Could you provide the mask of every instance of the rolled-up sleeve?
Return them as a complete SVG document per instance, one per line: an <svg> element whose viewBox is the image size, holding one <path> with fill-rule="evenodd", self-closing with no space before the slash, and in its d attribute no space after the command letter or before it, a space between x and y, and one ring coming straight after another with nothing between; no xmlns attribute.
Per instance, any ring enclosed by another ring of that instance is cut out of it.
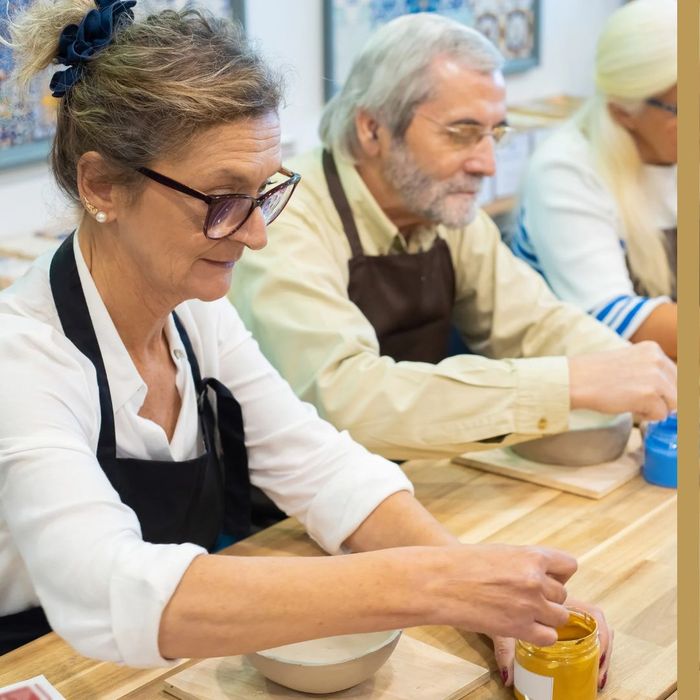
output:
<svg viewBox="0 0 700 700"><path fill-rule="evenodd" d="M314 407L301 401L262 354L256 342L245 328L234 309L226 302L222 302L219 345L221 352L220 376L242 406L251 481L267 493L283 511L299 519L313 539L328 552L339 553L342 544L383 500L400 491L413 492L412 485L397 465L369 452L363 447L319 417Z"/></svg>
<svg viewBox="0 0 700 700"><path fill-rule="evenodd" d="M667 296L653 297L648 297L631 294L621 294L605 300L589 310L591 315L609 327L625 339L630 339L656 308L664 304L671 303L671 298Z"/></svg>

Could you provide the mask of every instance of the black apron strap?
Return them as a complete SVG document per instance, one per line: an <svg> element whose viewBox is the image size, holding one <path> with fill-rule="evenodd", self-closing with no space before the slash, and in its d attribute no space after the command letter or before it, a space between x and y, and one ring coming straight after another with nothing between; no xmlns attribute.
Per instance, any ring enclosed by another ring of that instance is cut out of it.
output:
<svg viewBox="0 0 700 700"><path fill-rule="evenodd" d="M206 451L216 455L215 426L215 415L202 381L199 365L188 335L177 313L173 312L173 319L182 343L185 348L192 374L196 392L199 415ZM221 470L223 477L223 466Z"/></svg>
<svg viewBox="0 0 700 700"><path fill-rule="evenodd" d="M235 541L251 534L251 523L258 529L274 524L287 516L261 490L250 484L243 418L240 405L227 387L216 379L207 377L202 379L199 367L188 336L177 314L173 313L174 320L189 359L197 392L200 415L207 449L213 454L217 454L214 427L215 423L213 407L209 398L208 388L216 394L217 418L216 422L223 458L218 460L224 485L225 501L224 534Z"/></svg>
<svg viewBox="0 0 700 700"><path fill-rule="evenodd" d="M116 445L113 410L107 374L94 330L80 280L73 250L73 232L63 242L52 258L49 275L51 287L59 317L65 336L73 342L80 352L92 361L96 371L100 402L101 424L97 452L97 460L116 459Z"/></svg>
<svg viewBox="0 0 700 700"><path fill-rule="evenodd" d="M201 375L197 359L195 355L188 335L177 313L173 311L172 315L177 330L186 352L196 388L199 391L201 384Z"/></svg>
<svg viewBox="0 0 700 700"><path fill-rule="evenodd" d="M329 151L324 149L322 156L322 160L323 168L330 194L340 218L352 252L352 257L359 257L363 255L363 250L360 241L358 232L350 206L340 180L336 164L333 156Z"/></svg>
<svg viewBox="0 0 700 700"><path fill-rule="evenodd" d="M224 532L235 537L244 537L250 535L251 511L251 489L241 407L227 387L214 378L204 378L202 386L202 402L208 404L207 388L211 388L215 393L217 398L218 429L225 466L224 479L225 503Z"/></svg>

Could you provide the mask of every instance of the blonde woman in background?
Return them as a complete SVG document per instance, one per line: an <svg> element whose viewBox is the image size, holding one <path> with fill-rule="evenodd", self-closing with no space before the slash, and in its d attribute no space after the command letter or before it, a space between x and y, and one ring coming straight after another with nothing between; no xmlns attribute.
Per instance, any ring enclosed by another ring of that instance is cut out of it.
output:
<svg viewBox="0 0 700 700"><path fill-rule="evenodd" d="M676 164L677 78L676 3L671 0L635 0L611 14L598 41L596 57L596 94L536 151L526 177L516 233L511 244L514 252L542 274L558 297L580 306L631 342L654 339L673 360L676 356Z"/></svg>

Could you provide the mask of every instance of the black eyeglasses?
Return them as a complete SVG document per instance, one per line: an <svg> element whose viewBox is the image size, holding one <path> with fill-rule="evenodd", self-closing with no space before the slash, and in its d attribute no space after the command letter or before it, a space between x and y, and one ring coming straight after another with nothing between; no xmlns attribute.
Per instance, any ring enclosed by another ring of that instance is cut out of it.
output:
<svg viewBox="0 0 700 700"><path fill-rule="evenodd" d="M261 210L266 225L274 221L284 208L291 197L296 186L301 179L300 175L282 167L278 172L288 178L259 197L243 194L208 195L187 186L175 180L148 168L143 167L136 170L141 174L158 183L189 196L205 202L208 208L203 227L203 234L210 239L217 240L232 235L243 226L257 207Z"/></svg>
<svg viewBox="0 0 700 700"><path fill-rule="evenodd" d="M677 105L665 102L661 100L654 98L650 98L645 100L645 104L658 108L677 116Z"/></svg>

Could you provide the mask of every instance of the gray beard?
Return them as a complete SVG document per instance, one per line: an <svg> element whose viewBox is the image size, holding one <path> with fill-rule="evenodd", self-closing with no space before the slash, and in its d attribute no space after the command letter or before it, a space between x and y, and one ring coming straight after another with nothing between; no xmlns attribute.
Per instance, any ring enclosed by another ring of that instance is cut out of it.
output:
<svg viewBox="0 0 700 700"><path fill-rule="evenodd" d="M464 227L474 220L477 209L476 198L458 197L449 195L471 191L480 191L483 176L460 173L447 180L440 181L425 173L418 165L403 141L394 138L391 150L383 166L382 176L399 195L406 210L415 215L432 222L454 228Z"/></svg>

